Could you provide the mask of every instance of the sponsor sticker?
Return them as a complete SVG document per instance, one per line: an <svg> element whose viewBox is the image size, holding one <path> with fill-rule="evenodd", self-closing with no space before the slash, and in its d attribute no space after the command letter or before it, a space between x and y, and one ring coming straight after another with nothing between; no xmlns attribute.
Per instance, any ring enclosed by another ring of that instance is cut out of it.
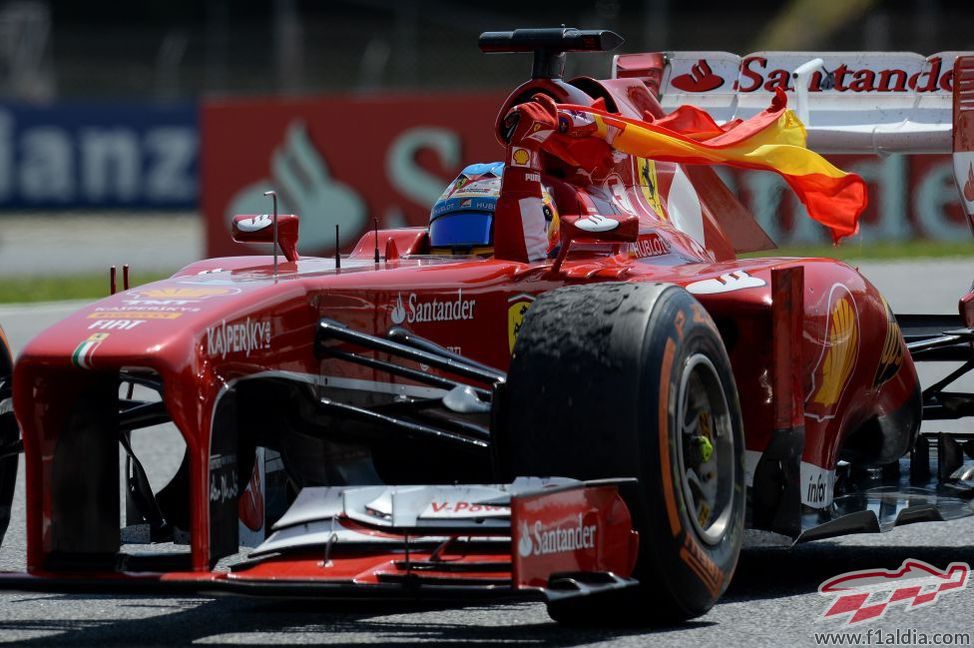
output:
<svg viewBox="0 0 974 648"><path fill-rule="evenodd" d="M919 70L915 60L905 58L898 61L892 57L865 59L865 65L829 57L826 65L811 74L809 80L809 90L813 92L854 93L886 93L911 92L925 93L948 92L952 90L952 69L950 65L944 66L942 57L936 56L920 63ZM779 66L785 61L752 54L741 61L739 79L735 84L737 90L746 93L760 91L773 92L777 89L794 91L792 70Z"/></svg>
<svg viewBox="0 0 974 648"><path fill-rule="evenodd" d="M970 568L967 563L953 562L942 570L921 560L908 558L896 569L868 569L847 572L824 581L818 588L819 594L832 599L829 606L821 615L822 619L840 621L845 624L852 625L874 621L883 617L892 609L907 611L934 604L945 594L958 593L966 588L970 579Z"/></svg>
<svg viewBox="0 0 974 648"><path fill-rule="evenodd" d="M511 162L512 166L521 167L529 166L531 155L529 149L517 147L513 149L511 156Z"/></svg>
<svg viewBox="0 0 974 648"><path fill-rule="evenodd" d="M643 158L637 158L637 165L639 187L642 195L646 202L661 219L666 220L667 216L659 193L659 186L658 175L655 162L651 160Z"/></svg>
<svg viewBox="0 0 974 648"><path fill-rule="evenodd" d="M686 290L692 294L715 294L726 293L745 289L765 286L766 282L760 278L752 276L745 271L736 271L718 277L692 282L686 286Z"/></svg>
<svg viewBox="0 0 974 648"><path fill-rule="evenodd" d="M421 297L415 293L410 293L404 301L402 293L398 293L397 298L391 309L390 318L393 323L399 325L405 323L433 323L438 322L474 320L476 300L463 298L462 289L458 289L455 297L440 298L436 297Z"/></svg>
<svg viewBox="0 0 974 648"><path fill-rule="evenodd" d="M205 334L207 355L213 357L226 358L228 354L234 354L243 353L246 358L252 353L271 349L271 323L269 319L252 319L248 317L244 321L228 324L225 321L216 326L207 328Z"/></svg>
<svg viewBox="0 0 974 648"><path fill-rule="evenodd" d="M597 525L584 523L582 514L578 512L577 517L567 524L551 525L545 525L542 521L528 522L522 522L518 544L519 555L523 558L570 552L574 552L581 549L594 549L596 540Z"/></svg>
<svg viewBox="0 0 974 648"><path fill-rule="evenodd" d="M433 500L420 517L433 519L440 518L472 518L495 517L506 517L510 515L510 510L509 506L492 505L464 500Z"/></svg>
<svg viewBox="0 0 974 648"><path fill-rule="evenodd" d="M129 291L130 294L149 300L199 300L240 293L238 288L219 286L197 286L195 287L166 287Z"/></svg>
<svg viewBox="0 0 974 648"><path fill-rule="evenodd" d="M611 231L615 229L619 226L619 221L611 218L607 218L597 214L593 214L575 221L575 227L581 230L588 232L597 233Z"/></svg>
<svg viewBox="0 0 974 648"><path fill-rule="evenodd" d="M802 485L801 500L803 504L813 508L826 508L832 504L836 478L835 471L826 469L803 460L800 465L800 478Z"/></svg>
<svg viewBox="0 0 974 648"><path fill-rule="evenodd" d="M77 367L88 370L92 369L92 359L97 348L109 337L109 333L95 333L77 346L73 352L71 358L72 364Z"/></svg>
<svg viewBox="0 0 974 648"><path fill-rule="evenodd" d="M714 90L724 84L724 79L714 73L706 59L699 59L691 68L689 73L684 74L673 77L670 82L675 88L688 92L706 92Z"/></svg>
<svg viewBox="0 0 974 648"><path fill-rule="evenodd" d="M251 218L246 219L242 219L236 222L236 227L242 232L256 232L265 229L273 224L273 217L268 214L262 214L260 215L256 215Z"/></svg>
<svg viewBox="0 0 974 648"><path fill-rule="evenodd" d="M508 328L509 350L512 353L526 314L535 299L534 295L523 293L508 298Z"/></svg>
<svg viewBox="0 0 974 648"><path fill-rule="evenodd" d="M897 372L902 364L904 357L904 346L901 340L901 331L895 316L884 298L887 317L887 329L885 338L874 380L874 386L878 387L891 379Z"/></svg>
<svg viewBox="0 0 974 648"><path fill-rule="evenodd" d="M155 311L156 312L173 312L177 313L188 312L200 312L202 308L191 305L199 302L201 300L188 300L166 299L162 300L144 299L128 299L123 301L124 306L100 306L95 308L95 311L104 312L128 312L132 311L141 312Z"/></svg>
<svg viewBox="0 0 974 648"><path fill-rule="evenodd" d="M631 258L648 258L664 256L670 253L671 249L669 244L666 240L656 233L649 234L651 235L641 237L636 241L629 244L628 253Z"/></svg>
<svg viewBox="0 0 974 648"><path fill-rule="evenodd" d="M88 330L118 330L122 331L131 330L145 323L145 320L113 319L99 319L88 326Z"/></svg>
<svg viewBox="0 0 974 648"><path fill-rule="evenodd" d="M210 457L209 464L210 481L209 494L209 501L213 503L222 504L236 499L239 493L238 481L236 471L236 455L228 454L224 455L214 455Z"/></svg>
<svg viewBox="0 0 974 648"><path fill-rule="evenodd" d="M138 319L144 320L155 319L160 319L167 320L176 319L181 316L182 312L172 312L149 310L118 310L117 312L123 313L125 318L129 320ZM88 319L107 319L106 310L99 310L88 315Z"/></svg>
<svg viewBox="0 0 974 648"><path fill-rule="evenodd" d="M812 376L812 388L806 399L805 416L820 421L835 417L835 407L848 383L857 360L859 349L859 328L858 315L852 295L846 287L841 284L834 284L830 292L825 338L823 342L823 349Z"/></svg>

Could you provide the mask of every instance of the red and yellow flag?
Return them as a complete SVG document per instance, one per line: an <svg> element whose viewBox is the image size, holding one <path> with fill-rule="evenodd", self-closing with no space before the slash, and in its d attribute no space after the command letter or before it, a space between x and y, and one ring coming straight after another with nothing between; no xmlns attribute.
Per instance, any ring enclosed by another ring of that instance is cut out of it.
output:
<svg viewBox="0 0 974 648"><path fill-rule="evenodd" d="M840 170L818 154L806 148L807 133L801 121L787 106L787 96L779 90L768 109L747 120L718 125L705 111L689 106L683 106L660 120L648 121L627 118L593 107L562 104L548 105L557 110L558 130L544 142L543 148L573 164L591 169L607 161L607 146L630 155L661 161L695 164L723 164L737 167L774 171L783 177L805 206L810 217L829 228L835 241L857 232L859 218L867 204L866 184L860 176Z"/></svg>

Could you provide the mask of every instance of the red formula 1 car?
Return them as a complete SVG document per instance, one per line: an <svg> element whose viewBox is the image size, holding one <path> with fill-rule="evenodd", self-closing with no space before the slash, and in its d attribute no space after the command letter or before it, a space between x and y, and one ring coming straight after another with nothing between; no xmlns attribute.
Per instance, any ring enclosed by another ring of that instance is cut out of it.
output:
<svg viewBox="0 0 974 648"><path fill-rule="evenodd" d="M974 57L895 54L846 55L677 53L617 56L612 79L561 79L565 52L610 50L622 41L612 32L557 29L484 34L482 50L535 53L532 79L515 90L500 110L496 131L507 150L490 254L431 254L427 228L369 232L349 256L311 259L297 255L298 216L236 217L237 240L275 242L275 255L222 258L193 263L165 281L120 291L83 309L36 337L19 357L13 375L13 402L26 458L28 573L0 576L0 587L173 589L345 597L545 594L554 618L686 619L706 612L729 586L746 529L770 532L790 542L972 515L972 437L919 434L920 421L974 413L974 396L944 391L956 376L921 391L914 364L918 360L974 362L972 295L962 298L960 316L895 316L872 284L843 263L826 259L736 258L736 253L769 247L771 242L709 167L635 157L615 150L598 169L574 167L545 144L533 117L573 115L565 106L597 108L606 119L660 116L677 105L699 103L723 124L761 112L777 89L791 92L812 146L827 151L952 151L964 181L974 152ZM153 493L131 438L169 421L186 442L183 463L169 484ZM561 215L558 254L535 257L529 218L542 203L542 184ZM964 204L974 214L974 179Z"/></svg>

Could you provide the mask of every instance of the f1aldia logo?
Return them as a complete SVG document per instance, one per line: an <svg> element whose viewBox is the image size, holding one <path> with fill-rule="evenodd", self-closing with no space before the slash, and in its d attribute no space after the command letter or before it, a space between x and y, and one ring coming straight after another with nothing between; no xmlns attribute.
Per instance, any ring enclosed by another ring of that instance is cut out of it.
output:
<svg viewBox="0 0 974 648"><path fill-rule="evenodd" d="M569 526L547 526L539 520L530 525L526 522L521 522L519 529L518 553L523 558L575 551L581 549L594 549L597 530L597 524L587 525L583 523L583 515L579 513L574 523Z"/></svg>
<svg viewBox="0 0 974 648"><path fill-rule="evenodd" d="M410 293L405 301L400 292L392 308L390 318L394 324L452 321L473 320L476 300L463 298L462 289L458 289L455 298L451 297L443 299L435 297L421 298L416 293Z"/></svg>
<svg viewBox="0 0 974 648"><path fill-rule="evenodd" d="M970 569L969 564L956 562L941 570L925 562L907 558L897 570L873 569L848 572L828 579L819 586L819 593L824 596L836 596L830 606L821 616L826 619L842 619L850 625L871 621L883 617L892 606L902 604L903 608L910 609L933 604L942 594L964 590L968 584Z"/></svg>

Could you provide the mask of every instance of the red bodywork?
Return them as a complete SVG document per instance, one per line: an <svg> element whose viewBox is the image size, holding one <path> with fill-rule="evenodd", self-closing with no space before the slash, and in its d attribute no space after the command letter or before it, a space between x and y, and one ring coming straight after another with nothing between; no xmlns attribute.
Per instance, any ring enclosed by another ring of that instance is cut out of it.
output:
<svg viewBox="0 0 974 648"><path fill-rule="evenodd" d="M23 431L27 471L28 571L45 576L49 557L61 550L54 528L57 496L52 475L59 460L59 435L91 381L134 367L154 370L162 379L166 409L186 441L189 456L192 568L203 579L211 568L211 469L216 454L211 436L216 407L225 391L242 380L280 375L318 385L354 381L386 383L391 391L411 381L315 355L314 343L319 320L326 317L380 337L396 324L476 361L506 371L517 328L535 295L563 286L606 281L665 282L687 287L716 321L730 355L743 413L749 475L779 429L804 426L802 480L831 480L845 439L872 419L916 407L917 375L894 319L879 292L854 269L830 259L735 258L736 252L766 247L768 239L710 169L619 157L613 167L590 177L553 174L549 162L534 149L526 171L512 166L514 150L531 144L517 138L507 147L508 164L495 222L495 255L489 258L432 256L422 229L386 230L367 234L337 270L333 259L280 260L276 276L269 256L218 258L195 263L166 280L121 292L86 307L37 336L20 355L15 374L15 409ZM539 171L553 190L562 219L598 214L617 219L638 218L638 238L631 243L577 242L557 269L554 259L527 261L514 206L530 171ZM541 91L565 103L592 104L597 98L629 117L661 111L642 81L634 79L595 80L585 78L570 83L536 79L515 91L499 113ZM254 566L252 576L310 578L316 570L294 560ZM347 563L347 573L372 573L385 563L373 557ZM801 484L804 505L823 506L810 489ZM776 285L773 274L799 268ZM375 243L387 257L374 264ZM541 582L521 569L525 584Z"/></svg>

